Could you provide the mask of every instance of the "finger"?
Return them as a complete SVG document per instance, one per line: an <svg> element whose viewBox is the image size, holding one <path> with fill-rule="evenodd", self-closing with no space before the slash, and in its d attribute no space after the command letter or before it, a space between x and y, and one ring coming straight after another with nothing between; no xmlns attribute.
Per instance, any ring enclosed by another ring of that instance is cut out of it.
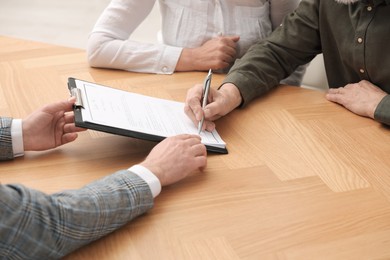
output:
<svg viewBox="0 0 390 260"><path fill-rule="evenodd" d="M48 111L50 113L54 113L62 111L67 112L69 112L73 110L73 105L75 101L75 99L73 98L69 98L71 99L59 101L51 104L46 105L43 109L44 111Z"/></svg>
<svg viewBox="0 0 390 260"><path fill-rule="evenodd" d="M201 144L201 137L197 135L193 135L185 139L186 145L190 146L191 147L196 145Z"/></svg>
<svg viewBox="0 0 390 260"><path fill-rule="evenodd" d="M213 62L209 65L205 66L204 70L206 71L207 70L211 68L213 70L219 70L227 68L230 64L230 63L225 61L219 60L220 61Z"/></svg>
<svg viewBox="0 0 390 260"><path fill-rule="evenodd" d="M331 87L328 91L328 94L337 94L338 93L338 89L332 88Z"/></svg>
<svg viewBox="0 0 390 260"><path fill-rule="evenodd" d="M204 125L205 126L205 130L209 131L210 132L214 131L216 127L215 123L211 121L207 121Z"/></svg>
<svg viewBox="0 0 390 260"><path fill-rule="evenodd" d="M64 116L66 125L67 124L72 123L74 123L74 113L72 112L68 112L70 113L66 113Z"/></svg>
<svg viewBox="0 0 390 260"><path fill-rule="evenodd" d="M187 99L191 99L196 98L201 99L203 92L203 84L197 84L195 85L193 86L195 87L190 88L187 93Z"/></svg>
<svg viewBox="0 0 390 260"><path fill-rule="evenodd" d="M210 120L216 116L221 116L221 104L218 103L218 101L215 101L210 103L205 107L204 112L205 119Z"/></svg>
<svg viewBox="0 0 390 260"><path fill-rule="evenodd" d="M201 140L201 139L198 135L192 134L178 134L180 135L172 136L165 139L179 139L184 140L196 138L195 139Z"/></svg>
<svg viewBox="0 0 390 260"><path fill-rule="evenodd" d="M338 88L330 88L328 91L328 93L333 94L342 94L344 89L345 88L342 87Z"/></svg>
<svg viewBox="0 0 390 260"><path fill-rule="evenodd" d="M64 134L61 139L62 143L62 145L73 141L77 139L78 135L77 133L66 133L68 134Z"/></svg>
<svg viewBox="0 0 390 260"><path fill-rule="evenodd" d="M204 170L207 166L207 153L206 155L198 156L193 160L195 160L195 164L200 171L204 171Z"/></svg>
<svg viewBox="0 0 390 260"><path fill-rule="evenodd" d="M237 46L237 41L241 38L238 36L226 36L221 38L222 42L223 42L227 45L234 48Z"/></svg>
<svg viewBox="0 0 390 260"><path fill-rule="evenodd" d="M192 146L191 149L194 155L194 156L198 157L199 156L207 156L207 150L205 145L203 144L199 143L197 144Z"/></svg>
<svg viewBox="0 0 390 260"><path fill-rule="evenodd" d="M65 133L67 133L80 132L88 130L85 128L76 127L74 123L69 123L71 124L65 124L63 127L64 134Z"/></svg>
<svg viewBox="0 0 390 260"><path fill-rule="evenodd" d="M236 52L234 51L230 51L232 50L228 51L227 50L225 51L224 52L221 57L222 61L224 61L228 64L229 64L236 59Z"/></svg>
<svg viewBox="0 0 390 260"><path fill-rule="evenodd" d="M186 138L194 138L198 140L200 140L202 139L198 136L200 135L190 134L184 134L188 137Z"/></svg>
<svg viewBox="0 0 390 260"><path fill-rule="evenodd" d="M185 114L189 117L194 124L194 125L198 125L196 124L200 121L196 119L195 115L190 106L186 104L184 108L184 110Z"/></svg>
<svg viewBox="0 0 390 260"><path fill-rule="evenodd" d="M203 91L203 85L199 84L197 84L192 88L188 91L185 104L185 112L192 118L192 113L198 121L202 118L203 112L201 108L201 103Z"/></svg>
<svg viewBox="0 0 390 260"><path fill-rule="evenodd" d="M333 102L340 104L342 104L343 100L342 95L341 95L338 93L329 93L326 95L326 99Z"/></svg>
<svg viewBox="0 0 390 260"><path fill-rule="evenodd" d="M196 120L196 121L200 121L202 118L204 114L204 112L200 104L200 101L196 99L192 99L191 101L190 99L189 105Z"/></svg>
<svg viewBox="0 0 390 260"><path fill-rule="evenodd" d="M227 38L228 38L234 42L238 42L240 38L241 37L237 35L233 35L231 36L227 36Z"/></svg>
<svg viewBox="0 0 390 260"><path fill-rule="evenodd" d="M70 96L72 97L69 97L67 101L73 104L76 102L76 97L74 96Z"/></svg>
<svg viewBox="0 0 390 260"><path fill-rule="evenodd" d="M206 131L210 132L214 131L216 126L214 122L206 120L203 123L202 127L202 131Z"/></svg>
<svg viewBox="0 0 390 260"><path fill-rule="evenodd" d="M224 61L230 62L236 58L236 47L234 46L224 46L220 51L220 59Z"/></svg>
<svg viewBox="0 0 390 260"><path fill-rule="evenodd" d="M223 52L227 52L231 57L231 55L235 55L237 46L235 45L237 44L231 41L226 41L224 45L223 45L221 49Z"/></svg>

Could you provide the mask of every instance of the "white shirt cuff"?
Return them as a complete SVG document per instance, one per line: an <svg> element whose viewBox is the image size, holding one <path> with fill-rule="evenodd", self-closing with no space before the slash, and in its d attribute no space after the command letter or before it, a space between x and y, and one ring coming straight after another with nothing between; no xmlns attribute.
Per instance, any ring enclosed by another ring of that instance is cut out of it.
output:
<svg viewBox="0 0 390 260"><path fill-rule="evenodd" d="M162 187L161 189L161 184L159 180L150 170L143 166L139 165L135 165L131 167L128 170L139 176L141 178L148 184L151 190L152 194L154 198L158 196L160 194Z"/></svg>
<svg viewBox="0 0 390 260"><path fill-rule="evenodd" d="M161 56L159 61L157 62L156 66L156 73L159 74L173 74L176 68L176 66L181 55L183 48L179 47L176 47L165 45Z"/></svg>
<svg viewBox="0 0 390 260"><path fill-rule="evenodd" d="M22 120L20 119L13 119L12 122L11 127L11 131L12 145L14 157L17 157L25 155L24 154L23 137L22 128Z"/></svg>

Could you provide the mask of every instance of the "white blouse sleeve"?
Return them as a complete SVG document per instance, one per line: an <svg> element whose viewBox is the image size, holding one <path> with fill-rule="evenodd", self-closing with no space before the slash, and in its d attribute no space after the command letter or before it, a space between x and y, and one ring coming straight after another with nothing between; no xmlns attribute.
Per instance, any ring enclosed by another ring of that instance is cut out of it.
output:
<svg viewBox="0 0 390 260"><path fill-rule="evenodd" d="M296 9L300 2L300 0L270 0L270 15L272 24L272 28L273 30L279 26L282 22L285 16L290 13Z"/></svg>
<svg viewBox="0 0 390 260"><path fill-rule="evenodd" d="M130 71L147 73L170 74L174 72L182 50L182 48L159 44L143 43L129 40L130 36L134 31L149 14L155 4L155 0L112 0L97 21L88 39L87 50L88 59L90 66L126 70Z"/></svg>

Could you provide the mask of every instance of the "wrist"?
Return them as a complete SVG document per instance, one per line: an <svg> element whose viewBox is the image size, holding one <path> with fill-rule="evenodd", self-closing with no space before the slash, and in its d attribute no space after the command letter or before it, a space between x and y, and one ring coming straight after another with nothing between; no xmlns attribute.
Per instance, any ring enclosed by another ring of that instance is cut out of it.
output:
<svg viewBox="0 0 390 260"><path fill-rule="evenodd" d="M161 172L162 171L157 165L156 167L156 163L148 163L148 161L146 160L138 164L141 166L147 169L155 175L159 180L161 182L162 175Z"/></svg>
<svg viewBox="0 0 390 260"><path fill-rule="evenodd" d="M193 49L189 48L183 48L180 56L176 66L176 71L190 71L195 70L194 67Z"/></svg>
<svg viewBox="0 0 390 260"><path fill-rule="evenodd" d="M145 181L148 185L151 191L154 198L160 194L162 188L161 185L160 181L155 174L151 170L146 167L142 165L135 165L127 169L131 172L132 172L137 175Z"/></svg>
<svg viewBox="0 0 390 260"><path fill-rule="evenodd" d="M24 151L28 151L30 150L29 139L30 141L29 135L28 124L24 118L21 123L22 131L21 129L22 137L23 138L21 138L24 149Z"/></svg>
<svg viewBox="0 0 390 260"><path fill-rule="evenodd" d="M224 83L219 89L220 92L226 97L233 109L234 109L238 107L242 104L242 97L240 92L238 88L234 84L230 83Z"/></svg>

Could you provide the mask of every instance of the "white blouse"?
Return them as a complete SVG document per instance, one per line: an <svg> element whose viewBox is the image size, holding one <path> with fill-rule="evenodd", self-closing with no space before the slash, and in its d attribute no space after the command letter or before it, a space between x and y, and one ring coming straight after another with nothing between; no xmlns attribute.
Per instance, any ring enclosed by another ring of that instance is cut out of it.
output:
<svg viewBox="0 0 390 260"><path fill-rule="evenodd" d="M252 44L269 35L273 29L280 25L285 15L294 10L301 0L158 0L162 19L162 44L143 43L129 40L130 36L151 11L156 0L112 0L100 16L89 37L87 48L89 62L91 66L126 70L130 71L148 73L169 74L173 73L183 48L191 48L198 47L207 41L219 35L239 35L240 39L238 43L238 57L242 56Z"/></svg>

